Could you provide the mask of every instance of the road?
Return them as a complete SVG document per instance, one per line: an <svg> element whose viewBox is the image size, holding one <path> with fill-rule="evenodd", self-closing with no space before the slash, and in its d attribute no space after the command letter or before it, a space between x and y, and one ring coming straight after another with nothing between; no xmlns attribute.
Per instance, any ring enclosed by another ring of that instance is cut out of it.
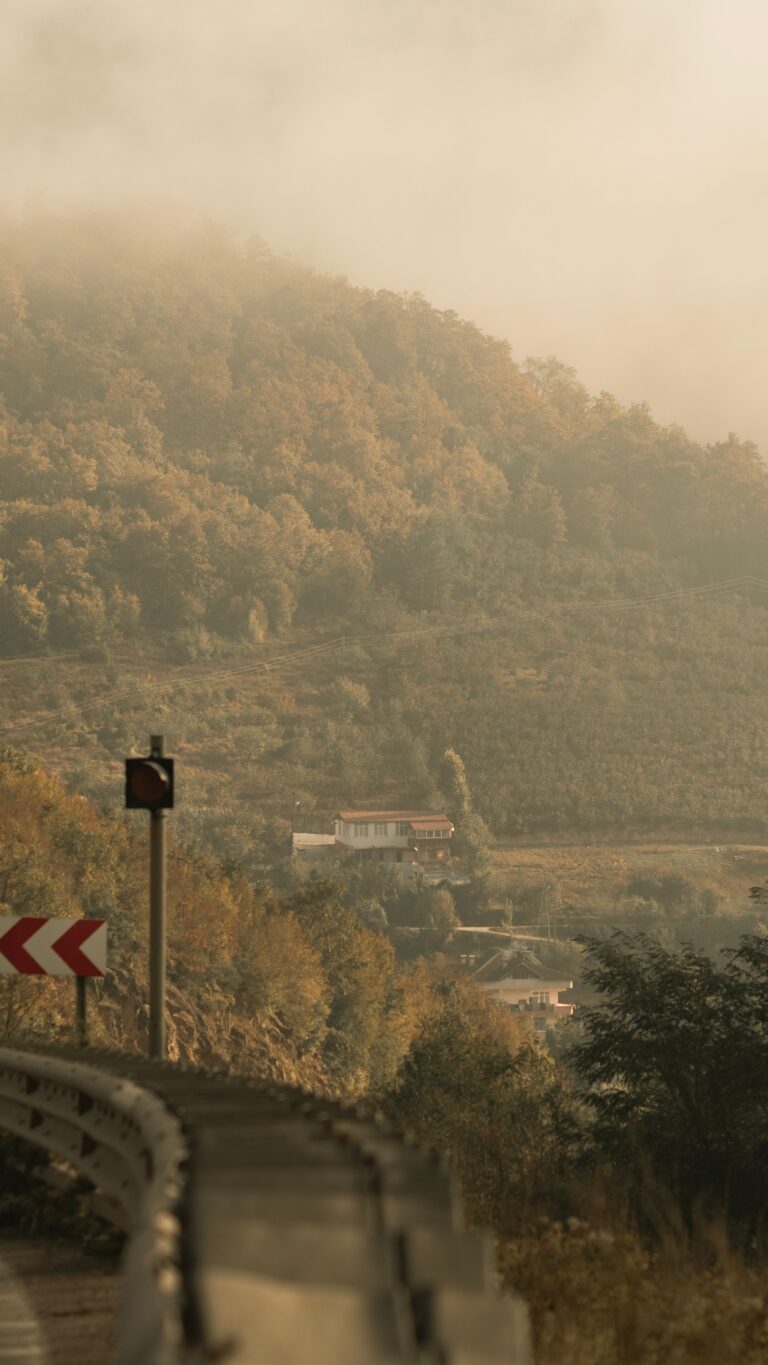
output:
<svg viewBox="0 0 768 1365"><path fill-rule="evenodd" d="M0 1365L109 1365L116 1360L116 1326L120 1286L119 1263L84 1254L72 1246L38 1238L27 1240L4 1229L0 1239Z"/></svg>

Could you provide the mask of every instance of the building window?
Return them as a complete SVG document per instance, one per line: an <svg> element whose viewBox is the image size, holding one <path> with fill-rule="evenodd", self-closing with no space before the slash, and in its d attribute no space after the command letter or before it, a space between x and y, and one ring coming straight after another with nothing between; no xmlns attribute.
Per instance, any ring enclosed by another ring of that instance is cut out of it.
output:
<svg viewBox="0 0 768 1365"><path fill-rule="evenodd" d="M386 822L374 822L374 836L379 837L386 837L388 830L388 826Z"/></svg>
<svg viewBox="0 0 768 1365"><path fill-rule="evenodd" d="M350 823L344 822L341 827L343 835L347 837L350 835Z"/></svg>
<svg viewBox="0 0 768 1365"><path fill-rule="evenodd" d="M407 837L409 833L409 823L404 821L400 821L396 823L396 835L399 837Z"/></svg>
<svg viewBox="0 0 768 1365"><path fill-rule="evenodd" d="M367 838L369 834L369 827L368 823L354 823L354 837L357 838L363 837Z"/></svg>
<svg viewBox="0 0 768 1365"><path fill-rule="evenodd" d="M546 1018L542 1017L536 1017L534 1020L534 1027L536 1032L542 1032L546 1030Z"/></svg>
<svg viewBox="0 0 768 1365"><path fill-rule="evenodd" d="M531 996L531 1000L534 1005L550 1005L550 996L548 991L540 991L538 992L533 992Z"/></svg>

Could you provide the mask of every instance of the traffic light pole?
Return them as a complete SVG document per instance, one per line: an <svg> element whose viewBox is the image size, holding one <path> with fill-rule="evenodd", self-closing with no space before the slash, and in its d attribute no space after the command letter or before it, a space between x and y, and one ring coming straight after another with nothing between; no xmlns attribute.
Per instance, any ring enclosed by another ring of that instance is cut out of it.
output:
<svg viewBox="0 0 768 1365"><path fill-rule="evenodd" d="M149 1029L149 1055L156 1059L166 1059L166 1027L165 1008L166 986L166 809L150 810L150 894ZM164 757L164 736L155 734L150 741L151 757Z"/></svg>

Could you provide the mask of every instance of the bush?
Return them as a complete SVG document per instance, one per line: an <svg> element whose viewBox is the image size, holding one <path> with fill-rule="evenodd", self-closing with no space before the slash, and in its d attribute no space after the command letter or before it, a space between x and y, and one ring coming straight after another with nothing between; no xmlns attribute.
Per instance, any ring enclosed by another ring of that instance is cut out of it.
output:
<svg viewBox="0 0 768 1365"><path fill-rule="evenodd" d="M646 1165L680 1197L687 1218L702 1200L725 1204L732 1216L753 1226L763 1216L768 1200L768 940L754 935L743 936L737 950L724 950L722 966L689 946L670 951L644 935L613 934L609 940L582 939L590 960L584 975L604 999L582 1015L587 1034L569 1054L596 1116L595 1137L599 1146L621 1166Z"/></svg>

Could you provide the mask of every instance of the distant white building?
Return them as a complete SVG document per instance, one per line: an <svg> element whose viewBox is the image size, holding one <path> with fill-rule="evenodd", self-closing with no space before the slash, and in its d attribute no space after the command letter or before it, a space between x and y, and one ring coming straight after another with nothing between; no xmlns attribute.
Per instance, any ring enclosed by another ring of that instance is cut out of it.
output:
<svg viewBox="0 0 768 1365"><path fill-rule="evenodd" d="M510 951L501 949L473 973L474 980L499 1003L513 1010L523 1012L530 1017L535 1032L541 1033L560 1020L571 1017L574 1011L573 1003L560 1001L561 992L572 990L573 981L511 956Z"/></svg>
<svg viewBox="0 0 768 1365"><path fill-rule="evenodd" d="M445 814L429 811L401 810L350 809L340 811L334 818L335 843L340 849L355 853L362 859L399 864L408 864L438 871L442 865L448 867L451 861L451 842L455 827Z"/></svg>
<svg viewBox="0 0 768 1365"><path fill-rule="evenodd" d="M334 835L310 833L294 832L292 838L293 854L308 862L321 861L336 852L336 840Z"/></svg>

